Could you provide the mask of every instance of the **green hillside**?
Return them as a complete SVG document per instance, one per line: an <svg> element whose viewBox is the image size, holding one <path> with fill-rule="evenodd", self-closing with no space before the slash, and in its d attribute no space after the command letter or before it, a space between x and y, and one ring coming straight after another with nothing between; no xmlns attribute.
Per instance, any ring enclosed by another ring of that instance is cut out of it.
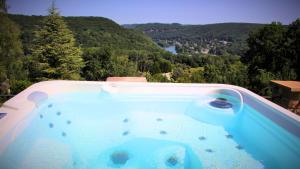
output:
<svg viewBox="0 0 300 169"><path fill-rule="evenodd" d="M75 36L77 42L80 46L85 48L90 47L110 48L113 50L136 50L155 51L160 50L156 44L148 37L144 35L141 32L124 28L119 25L113 21L109 19L101 17L63 17L64 19ZM24 45L25 53L27 53L30 45L33 39L33 31L40 28L43 16L35 16L13 15L8 16L19 25L21 29L22 33L22 40Z"/></svg>
<svg viewBox="0 0 300 169"><path fill-rule="evenodd" d="M242 55L247 48L246 40L251 32L255 31L264 26L263 24L241 23L221 23L217 24L197 25L183 25L175 23L171 24L149 23L150 24L145 24L123 25L127 28L132 28L143 32L151 37L155 41L161 45L164 46L172 44L179 44L178 48L188 52L192 53L198 50L199 52L204 49L209 49L210 53L220 55L224 54L224 52L229 52L227 53Z"/></svg>
<svg viewBox="0 0 300 169"><path fill-rule="evenodd" d="M154 39L174 39L172 38L179 39L212 39L216 38L220 40L236 41L237 40L244 40L248 38L248 34L252 31L254 31L264 26L264 25L260 24L244 23L221 23L217 24L197 25L192 25L170 24L151 23L147 24L138 24L134 26L135 29L143 31Z"/></svg>

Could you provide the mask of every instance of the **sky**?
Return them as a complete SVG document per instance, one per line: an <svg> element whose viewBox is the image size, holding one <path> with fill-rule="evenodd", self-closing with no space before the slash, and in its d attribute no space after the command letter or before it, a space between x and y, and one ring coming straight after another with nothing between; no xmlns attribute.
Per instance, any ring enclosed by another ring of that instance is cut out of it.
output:
<svg viewBox="0 0 300 169"><path fill-rule="evenodd" d="M157 22L162 23L200 24L220 23L229 22L267 23L274 21L278 21L284 24L288 24L300 17L300 0L56 0L55 3L59 10L61 15L66 16L101 16L111 19L120 24L149 23ZM51 6L52 0L6 0L9 7L9 13L31 15L47 15L47 9Z"/></svg>

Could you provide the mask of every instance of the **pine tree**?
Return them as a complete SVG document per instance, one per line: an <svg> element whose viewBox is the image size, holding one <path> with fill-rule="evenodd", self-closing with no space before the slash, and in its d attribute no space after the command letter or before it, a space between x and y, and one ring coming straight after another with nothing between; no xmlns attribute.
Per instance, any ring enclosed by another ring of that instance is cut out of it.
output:
<svg viewBox="0 0 300 169"><path fill-rule="evenodd" d="M81 49L75 46L75 39L72 33L68 28L66 24L53 3L49 11L49 15L44 19L42 28L35 32L35 36L34 43L32 50L32 60L31 64L30 77L34 80L61 79L71 79L76 80L80 79L80 73L81 69L84 65L82 57L81 58L82 53Z"/></svg>

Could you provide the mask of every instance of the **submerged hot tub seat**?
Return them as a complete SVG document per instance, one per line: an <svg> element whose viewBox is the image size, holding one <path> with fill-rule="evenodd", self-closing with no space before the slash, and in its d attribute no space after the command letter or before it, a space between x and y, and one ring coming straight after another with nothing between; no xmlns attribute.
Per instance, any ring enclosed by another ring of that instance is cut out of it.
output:
<svg viewBox="0 0 300 169"><path fill-rule="evenodd" d="M234 121L239 115L239 114L242 110L244 105L243 98L239 91L232 89L216 89L211 91L211 93L201 97L193 102L189 107L185 113L187 115L197 120L207 123L217 125L226 126L230 124L234 123Z"/></svg>
<svg viewBox="0 0 300 169"><path fill-rule="evenodd" d="M129 168L155 168L176 169L187 168L185 169L194 168L202 169L201 163L196 155L190 147L181 143L178 143L170 141L161 140L145 138L136 138L125 142L120 145L111 148L106 151L100 155L99 160L92 160L98 162L92 163L90 168L105 168L108 166L112 168L122 168L120 167Z"/></svg>
<svg viewBox="0 0 300 169"><path fill-rule="evenodd" d="M298 168L300 159L300 119L288 111L268 101L245 89L236 86L212 84L180 84L97 82L51 81L35 84L7 102L0 108L0 112L7 113L0 121L0 169L9 169L25 168L36 169L71 169L75 168L86 169L113 169L118 168L145 169L155 169L159 168L170 169L230 168Z"/></svg>
<svg viewBox="0 0 300 169"><path fill-rule="evenodd" d="M228 109L233 107L233 104L229 102L228 101L227 99L222 97L223 98L217 98L214 100L210 102L210 105L217 108L224 109Z"/></svg>

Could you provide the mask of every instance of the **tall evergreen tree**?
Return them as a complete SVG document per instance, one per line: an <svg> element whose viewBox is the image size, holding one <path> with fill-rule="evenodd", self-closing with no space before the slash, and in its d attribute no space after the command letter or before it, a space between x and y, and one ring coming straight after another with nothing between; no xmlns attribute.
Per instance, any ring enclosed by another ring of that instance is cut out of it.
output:
<svg viewBox="0 0 300 169"><path fill-rule="evenodd" d="M75 46L75 41L74 37L72 33L68 28L66 24L53 3L49 11L49 15L44 19L42 28L35 32L35 36L34 43L32 50L32 66L30 72L30 76L33 80L40 81L38 80L57 79L71 79L76 80L80 79L80 73L81 69L84 65L82 57L81 58L82 53L81 49Z"/></svg>

